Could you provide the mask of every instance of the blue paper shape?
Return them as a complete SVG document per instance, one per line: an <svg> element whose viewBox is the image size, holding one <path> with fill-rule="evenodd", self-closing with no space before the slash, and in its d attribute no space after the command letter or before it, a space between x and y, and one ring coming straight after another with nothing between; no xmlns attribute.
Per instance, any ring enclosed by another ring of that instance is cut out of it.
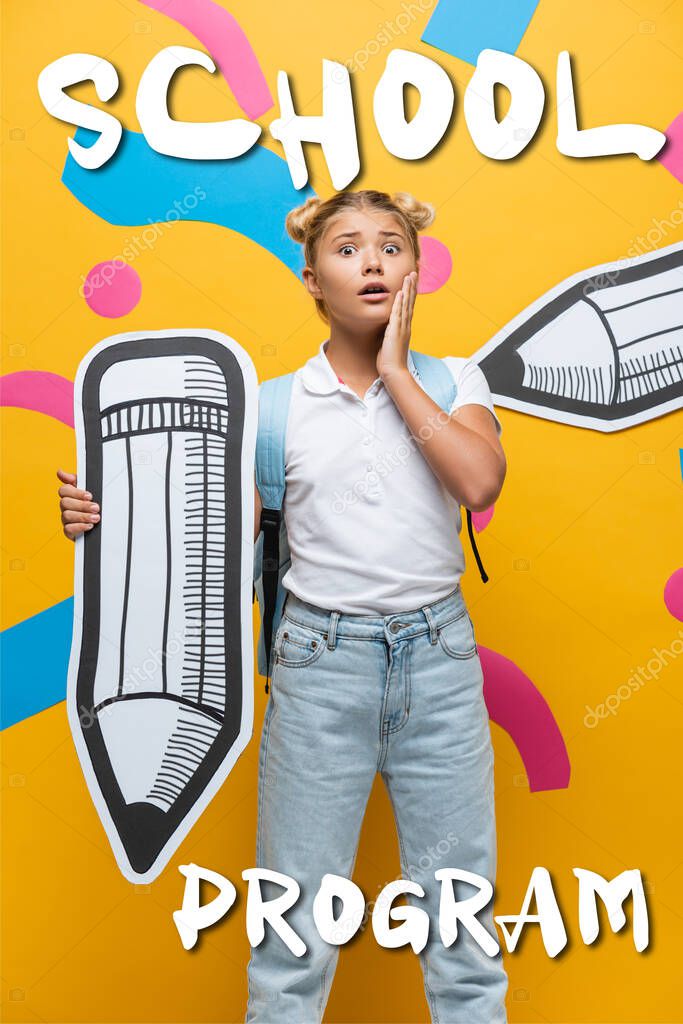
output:
<svg viewBox="0 0 683 1024"><path fill-rule="evenodd" d="M66 699L67 676L73 620L73 598L69 598L1 632L0 641L1 690L0 713L1 717L0 728L5 729Z"/></svg>
<svg viewBox="0 0 683 1024"><path fill-rule="evenodd" d="M258 144L242 156L231 160L188 160L159 154L149 146L141 133L124 131L119 147L113 157L99 169L84 169L68 154L61 180L77 199L94 214L114 225L139 226L181 220L213 223L230 229L250 238L273 254L300 278L304 264L302 247L289 237L284 226L286 214L316 192L308 186L297 191L293 186L286 161ZM98 133L79 127L74 137L79 144L88 147L96 141Z"/></svg>
<svg viewBox="0 0 683 1024"><path fill-rule="evenodd" d="M421 37L423 41L475 66L479 54L483 49L490 48L514 54L520 43L538 4L537 0L440 0Z"/></svg>

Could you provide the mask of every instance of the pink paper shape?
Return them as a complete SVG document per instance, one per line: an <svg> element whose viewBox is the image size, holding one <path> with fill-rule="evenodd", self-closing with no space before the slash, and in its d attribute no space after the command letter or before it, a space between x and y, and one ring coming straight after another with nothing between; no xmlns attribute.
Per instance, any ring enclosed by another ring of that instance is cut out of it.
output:
<svg viewBox="0 0 683 1024"><path fill-rule="evenodd" d="M656 158L679 182L683 183L683 113L682 111L666 129L667 142Z"/></svg>
<svg viewBox="0 0 683 1024"><path fill-rule="evenodd" d="M667 581L664 590L664 602L667 609L674 618L683 621L683 567L673 573Z"/></svg>
<svg viewBox="0 0 683 1024"><path fill-rule="evenodd" d="M122 260L116 259L96 264L89 272L84 282L83 293L87 305L100 316L111 318L120 317L130 312L138 303L141 295L142 285L140 278L136 271Z"/></svg>
<svg viewBox="0 0 683 1024"><path fill-rule="evenodd" d="M531 792L567 788L571 769L567 750L561 732L545 699L526 675L517 665L497 652L477 645L484 675L484 696L491 720L501 726L513 739L524 764Z"/></svg>
<svg viewBox="0 0 683 1024"><path fill-rule="evenodd" d="M210 0L140 0L148 7L162 13L185 27L203 44L231 89L239 105L250 120L256 120L271 108L274 102L258 60L246 35L233 15L226 10Z"/></svg>
<svg viewBox="0 0 683 1024"><path fill-rule="evenodd" d="M417 290L419 294L425 294L435 292L443 286L450 276L452 269L452 257L446 245L437 239L430 236L421 236L419 240L420 244L420 266Z"/></svg>
<svg viewBox="0 0 683 1024"><path fill-rule="evenodd" d="M21 371L0 377L0 406L22 408L50 416L70 427L74 427L73 406L73 383L60 375L43 371Z"/></svg>
<svg viewBox="0 0 683 1024"><path fill-rule="evenodd" d="M486 509L480 512L472 512L472 524L477 533L482 532L488 525L494 516L495 503Z"/></svg>

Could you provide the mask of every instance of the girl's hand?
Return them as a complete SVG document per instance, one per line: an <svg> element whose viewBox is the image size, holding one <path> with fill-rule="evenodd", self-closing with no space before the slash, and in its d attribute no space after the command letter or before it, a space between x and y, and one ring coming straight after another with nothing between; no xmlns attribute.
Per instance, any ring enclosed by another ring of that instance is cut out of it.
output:
<svg viewBox="0 0 683 1024"><path fill-rule="evenodd" d="M63 526L63 531L67 538L74 540L80 535L89 530L100 520L99 505L92 502L92 496L89 492L76 488L76 476L60 469L56 473L63 485L59 489L61 519Z"/></svg>
<svg viewBox="0 0 683 1024"><path fill-rule="evenodd" d="M418 271L413 271L404 278L401 289L396 293L389 320L377 358L377 373L383 379L398 370L407 370L407 359L411 333L412 318L417 290Z"/></svg>

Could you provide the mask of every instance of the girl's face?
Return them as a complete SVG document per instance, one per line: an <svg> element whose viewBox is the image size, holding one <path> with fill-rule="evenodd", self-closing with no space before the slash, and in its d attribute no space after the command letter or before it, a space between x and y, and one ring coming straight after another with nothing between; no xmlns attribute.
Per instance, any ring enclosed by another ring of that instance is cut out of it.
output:
<svg viewBox="0 0 683 1024"><path fill-rule="evenodd" d="M392 214L374 210L370 213L354 210L341 213L329 222L318 244L315 268L306 267L303 272L304 283L314 297L324 300L331 319L338 321L380 326L388 322L396 293L400 290L404 279L410 272L417 269L412 250L400 221ZM362 291L373 284L384 290L378 294L367 296Z"/></svg>

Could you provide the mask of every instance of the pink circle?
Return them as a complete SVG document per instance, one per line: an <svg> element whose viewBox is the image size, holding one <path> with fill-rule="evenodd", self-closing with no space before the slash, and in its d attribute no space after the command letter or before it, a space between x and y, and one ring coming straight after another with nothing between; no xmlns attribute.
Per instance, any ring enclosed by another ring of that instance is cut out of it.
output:
<svg viewBox="0 0 683 1024"><path fill-rule="evenodd" d="M683 567L673 573L667 581L664 590L664 601L667 608L671 615L679 620L683 621Z"/></svg>
<svg viewBox="0 0 683 1024"><path fill-rule="evenodd" d="M120 258L96 264L89 272L82 287L82 294L89 308L98 315L111 318L124 316L134 308L140 300L142 287L140 278L137 272Z"/></svg>
<svg viewBox="0 0 683 1024"><path fill-rule="evenodd" d="M452 257L446 245L438 240L429 236L421 236L420 241L420 266L417 290L419 294L423 294L435 292L443 286L450 276L452 269Z"/></svg>

